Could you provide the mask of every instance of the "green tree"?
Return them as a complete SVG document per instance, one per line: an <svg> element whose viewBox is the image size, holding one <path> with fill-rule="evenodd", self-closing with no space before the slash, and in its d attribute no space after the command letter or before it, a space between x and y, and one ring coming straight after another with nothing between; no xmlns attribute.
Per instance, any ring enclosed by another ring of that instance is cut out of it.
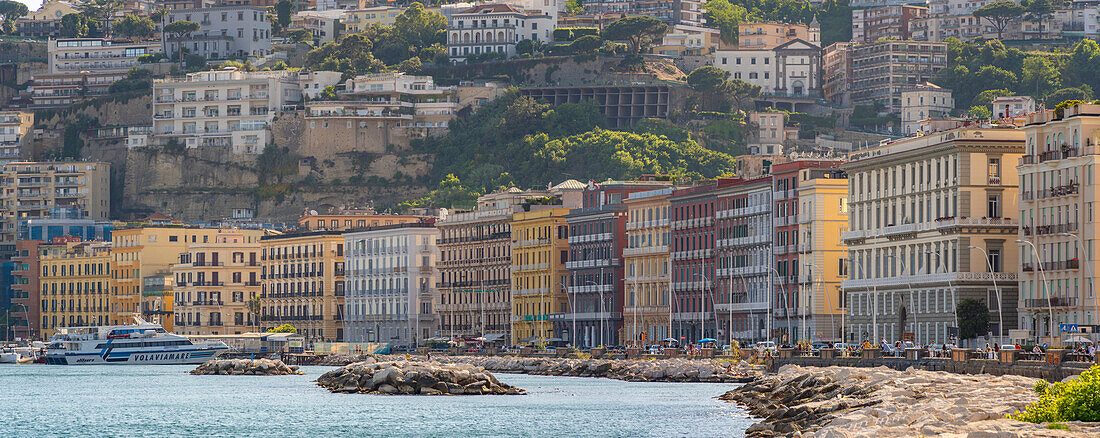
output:
<svg viewBox="0 0 1100 438"><path fill-rule="evenodd" d="M261 302L259 297L253 297L247 302L247 306L250 313L253 316L252 319L258 327L260 319L262 307L261 306Z"/></svg>
<svg viewBox="0 0 1100 438"><path fill-rule="evenodd" d="M1053 63L1044 57L1038 56L1032 56L1024 60L1020 78L1023 83L1029 85L1034 85L1034 92L1033 96L1038 100L1050 91L1059 88L1061 79L1058 70Z"/></svg>
<svg viewBox="0 0 1100 438"><path fill-rule="evenodd" d="M1026 2L1025 6L1027 19L1038 24L1040 29L1040 39L1042 39L1044 35L1044 24L1054 16L1055 8L1050 0L1031 0Z"/></svg>
<svg viewBox="0 0 1100 438"><path fill-rule="evenodd" d="M115 13L123 8L126 4L121 0L84 0L74 5L76 9L90 21L94 21L105 25L104 36L108 37L111 35L110 22Z"/></svg>
<svg viewBox="0 0 1100 438"><path fill-rule="evenodd" d="M571 51L578 54L591 54L601 47L603 43L599 36L593 35L585 35L571 42L569 46Z"/></svg>
<svg viewBox="0 0 1100 438"><path fill-rule="evenodd" d="M708 0L705 4L705 12L704 17L708 26L719 29L721 39L725 42L732 44L737 44L739 34L738 27L740 23L745 21L748 16L748 11L742 6L733 4L728 0Z"/></svg>
<svg viewBox="0 0 1100 438"><path fill-rule="evenodd" d="M275 6L276 15L277 19L276 20L280 27L284 29L290 26L295 6L291 0L279 0Z"/></svg>
<svg viewBox="0 0 1100 438"><path fill-rule="evenodd" d="M533 55L536 51L536 43L529 39L524 39L519 41L516 45L516 51L517 55Z"/></svg>
<svg viewBox="0 0 1100 438"><path fill-rule="evenodd" d="M305 29L297 29L288 33L287 36L290 40L295 42L300 43L312 44L314 38L313 34L309 31Z"/></svg>
<svg viewBox="0 0 1100 438"><path fill-rule="evenodd" d="M566 9L570 14L574 15L578 15L583 14L584 10L583 4L582 4L581 0L567 0L566 5Z"/></svg>
<svg viewBox="0 0 1100 438"><path fill-rule="evenodd" d="M1006 89L991 89L983 91L976 96L972 103L976 106L989 106L995 98L1001 97L1014 96L1015 93Z"/></svg>
<svg viewBox="0 0 1100 438"><path fill-rule="evenodd" d="M183 54L184 39L200 29L200 25L196 22L184 20L177 20L164 26L164 32L173 36L177 43L180 68L183 69L185 60Z"/></svg>
<svg viewBox="0 0 1100 438"><path fill-rule="evenodd" d="M1057 105L1063 102L1076 100L1083 101L1091 101L1093 98L1093 93L1090 87L1083 85L1079 87L1064 88L1056 90L1048 95L1044 101L1046 108L1053 108Z"/></svg>
<svg viewBox="0 0 1100 438"><path fill-rule="evenodd" d="M366 34L361 33L349 35L339 42L330 42L308 52L306 56L305 68L312 70L322 70L339 71L351 75L380 72L385 68L385 64L374 56L372 52L373 44Z"/></svg>
<svg viewBox="0 0 1100 438"><path fill-rule="evenodd" d="M659 20L649 16L629 16L616 21L607 26L603 31L603 37L608 40L627 41L632 54L637 55L646 50L667 32L668 26Z"/></svg>
<svg viewBox="0 0 1100 438"><path fill-rule="evenodd" d="M423 63L419 57L413 57L401 62L397 67L397 71L408 73L415 73L421 70Z"/></svg>
<svg viewBox="0 0 1100 438"><path fill-rule="evenodd" d="M4 33L12 33L14 30L14 23L17 18L27 15L29 11L28 7L24 4L16 1L5 0L0 2L0 17L3 21Z"/></svg>
<svg viewBox="0 0 1100 438"><path fill-rule="evenodd" d="M700 100L699 104L700 109L709 111L714 109L715 103L720 102L730 72L721 69L714 66L704 66L695 69L687 76L687 84L695 90L694 96Z"/></svg>
<svg viewBox="0 0 1100 438"><path fill-rule="evenodd" d="M298 333L298 329L293 326L289 324L285 324L268 330L269 333Z"/></svg>
<svg viewBox="0 0 1100 438"><path fill-rule="evenodd" d="M149 18L132 14L128 14L123 18L114 23L115 32L123 36L134 38L142 38L152 36L156 31L156 26L153 20Z"/></svg>
<svg viewBox="0 0 1100 438"><path fill-rule="evenodd" d="M738 79L732 79L727 82L724 90L738 109L744 110L750 107L753 99L759 96L762 90L760 86L751 84Z"/></svg>
<svg viewBox="0 0 1100 438"><path fill-rule="evenodd" d="M986 21L997 30L998 35L998 39L1003 39L1003 32L1011 22L1020 18L1024 12L1024 8L1019 4L1014 1L1003 0L988 4L974 11L972 15Z"/></svg>
<svg viewBox="0 0 1100 438"><path fill-rule="evenodd" d="M78 13L71 13L63 16L61 20L61 34L63 37L74 38L82 38L87 36L89 32L89 28L86 17L82 14Z"/></svg>
<svg viewBox="0 0 1100 438"><path fill-rule="evenodd" d="M335 87L336 86L330 85L324 88L318 97L322 100L337 100L338 98Z"/></svg>
<svg viewBox="0 0 1100 438"><path fill-rule="evenodd" d="M393 27L396 34L404 43L417 48L427 47L436 44L446 44L447 21L440 13L424 9L423 4L414 1L408 8L395 18Z"/></svg>
<svg viewBox="0 0 1100 438"><path fill-rule="evenodd" d="M959 301L956 309L959 320L960 328L960 339L971 339L988 332L989 328L989 310L983 299L975 299L967 298Z"/></svg>

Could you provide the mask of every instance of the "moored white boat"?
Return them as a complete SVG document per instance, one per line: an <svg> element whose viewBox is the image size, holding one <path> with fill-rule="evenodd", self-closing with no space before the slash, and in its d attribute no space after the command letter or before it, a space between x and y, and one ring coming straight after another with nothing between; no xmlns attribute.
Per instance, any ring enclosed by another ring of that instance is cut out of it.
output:
<svg viewBox="0 0 1100 438"><path fill-rule="evenodd" d="M194 342L183 336L170 333L158 324L147 322L135 315L136 324L128 325L60 328L46 348L46 361L50 364L72 365L81 364L199 364L216 357L229 349L224 342L214 340L198 342Z"/></svg>

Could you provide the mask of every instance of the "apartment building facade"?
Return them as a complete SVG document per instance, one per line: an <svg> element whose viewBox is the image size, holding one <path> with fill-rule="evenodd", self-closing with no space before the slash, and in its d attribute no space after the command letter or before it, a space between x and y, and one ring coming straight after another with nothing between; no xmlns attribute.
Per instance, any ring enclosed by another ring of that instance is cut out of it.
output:
<svg viewBox="0 0 1100 438"><path fill-rule="evenodd" d="M738 79L761 87L763 93L796 96L816 96L820 94L822 76L821 67L822 50L818 45L799 39L794 39L770 48L741 48L715 51L713 65L723 70L730 71L732 79Z"/></svg>
<svg viewBox="0 0 1100 438"><path fill-rule="evenodd" d="M544 345L554 338L553 324L549 319L549 314L566 312L568 308L566 289L569 283L565 264L568 260L568 228L566 217L570 211L569 206L557 205L528 205L524 211L515 212L511 223L512 239L512 301L511 322L512 338L515 344Z"/></svg>
<svg viewBox="0 0 1100 438"><path fill-rule="evenodd" d="M891 5L866 9L856 9L852 11L852 41L857 42L869 43L883 39L906 40L910 39L910 22L928 15L929 11L927 7L907 5Z"/></svg>
<svg viewBox="0 0 1100 438"><path fill-rule="evenodd" d="M675 337L685 344L703 339L725 337L720 332L723 326L718 322L716 282L716 221L717 189L729 181L720 180L689 188L678 189L669 197L670 207L670 248L672 311Z"/></svg>
<svg viewBox="0 0 1100 438"><path fill-rule="evenodd" d="M45 242L41 240L18 240L16 244L16 251L12 258L13 265L12 274L12 293L10 310L13 320L12 329L15 337L26 339L43 339L41 330L43 326L41 316L44 310L41 305L40 272L40 246Z"/></svg>
<svg viewBox="0 0 1100 438"><path fill-rule="evenodd" d="M345 297L346 317L344 321L346 337L349 342L376 342L412 347L421 346L425 340L438 336L438 326L433 309L436 292L436 277L435 266L439 259L438 239L440 234L433 221L426 221L362 228L345 233L347 293Z"/></svg>
<svg viewBox="0 0 1100 438"><path fill-rule="evenodd" d="M878 42L845 46L833 45L826 49L827 54L830 51L842 56L850 56L850 62L837 61L829 64L838 69L848 65L848 71L841 75L847 78L847 96L825 96L835 102L848 100L855 105L883 104L887 111L898 113L902 106L901 92L920 83L932 80L940 70L946 67L946 43L907 41L881 41Z"/></svg>
<svg viewBox="0 0 1100 438"><path fill-rule="evenodd" d="M182 20L197 22L200 26L200 30L183 38L168 38L166 42L168 53L178 53L180 44L186 52L200 55L207 59L224 59L240 57L262 57L271 53L271 24L267 19L267 8L259 6L214 6L198 9L171 9L166 18L167 23Z"/></svg>
<svg viewBox="0 0 1100 438"><path fill-rule="evenodd" d="M309 342L320 341L344 342L345 270L344 238L342 233L337 231L308 231L279 235L261 236L261 291L260 295L261 317L261 332L286 324L294 326Z"/></svg>
<svg viewBox="0 0 1100 438"><path fill-rule="evenodd" d="M211 242L191 244L171 268L171 275L174 279L173 296L175 333L187 335L212 335L239 334L256 331L259 325L258 301L252 304L260 296L260 233L228 230L214 234Z"/></svg>
<svg viewBox="0 0 1100 438"><path fill-rule="evenodd" d="M1005 165L1023 157L1025 132L1010 126L966 127L900 140L851 155L849 162L842 167L849 174L849 231L842 233L850 258L849 278L842 283L847 310L846 341L891 341L910 338L920 343L956 343L958 322L957 305L964 299L980 300L989 307L991 321L1004 321L1004 333L1016 326L1017 273L1005 270L1017 262L1022 247L1012 241L1017 237L1019 190L1016 170ZM989 331L999 335L1001 328L991 324Z"/></svg>
<svg viewBox="0 0 1100 438"><path fill-rule="evenodd" d="M49 39L47 49L48 68L47 73L34 75L29 89L32 106L41 108L66 106L86 98L106 95L111 84L126 77L129 71L137 65L139 56L161 52L161 45L159 41L129 41L100 38L65 38L63 39Z"/></svg>
<svg viewBox="0 0 1100 438"><path fill-rule="evenodd" d="M820 46L820 28L815 18L810 24L770 22L747 22L738 24L738 36L737 49L771 49L793 40L798 39Z"/></svg>
<svg viewBox="0 0 1100 438"><path fill-rule="evenodd" d="M152 135L142 134L129 135L128 148L159 146L175 142L189 149L200 148L224 148L235 154L259 154L271 140L270 126L277 112L286 105L299 103L303 97L294 71L243 72L230 67L220 70L190 73L186 77L154 80L153 122Z"/></svg>
<svg viewBox="0 0 1100 438"><path fill-rule="evenodd" d="M33 112L13 111L0 111L0 160L17 160L24 155L23 151L23 147L34 123L35 117Z"/></svg>
<svg viewBox="0 0 1100 438"><path fill-rule="evenodd" d="M5 211L0 237L0 254L10 255L15 249L19 222L23 220L48 217L50 210L58 207L79 209L87 219L107 220L110 210L110 162L31 162L17 161L3 164L1 174L3 189L0 200Z"/></svg>
<svg viewBox="0 0 1100 438"><path fill-rule="evenodd" d="M550 196L547 191L525 191L513 188L478 197L476 208L469 211L452 213L437 223L440 233L439 243L440 259L438 265L439 281L438 285L439 298L434 305L439 318L439 333L452 339L484 337L487 342L514 344L511 334L511 268L512 264L511 247L511 222L514 214L526 200Z"/></svg>
<svg viewBox="0 0 1100 438"><path fill-rule="evenodd" d="M743 343L778 338L781 333L773 331L771 314L776 305L778 278L772 275L776 258L773 246L775 231L772 214L774 208L773 199L772 178L766 174L758 177L747 179L719 180L720 187L716 195L715 214L715 248L717 267L715 271L715 297L719 302L715 309L719 318L725 317L725 324L719 324L720 329L724 328L733 336L728 336Z"/></svg>
<svg viewBox="0 0 1100 438"><path fill-rule="evenodd" d="M1061 338L1069 335L1060 324L1097 325L1100 321L1100 300L1097 296L1094 275L1096 260L1094 245L1098 230L1094 214L1094 202L1097 198L1095 158L1100 137L1100 105L1082 104L1064 109L1062 114L1049 110L1029 114L1024 129L1026 154L1020 158L1018 169L1020 180L1020 266L1019 327L1030 331L1033 337L1041 337L1045 342L1062 343Z"/></svg>
<svg viewBox="0 0 1100 438"><path fill-rule="evenodd" d="M901 115L903 132L907 135L913 135L921 130L922 122L927 119L941 119L948 118L955 104L952 94L952 90L943 88L929 82L925 82L911 87L901 92L902 107L900 111Z"/></svg>
<svg viewBox="0 0 1100 438"><path fill-rule="evenodd" d="M50 244L40 246L40 274L41 298L42 337L47 340L61 327L106 325L110 318L110 246L102 242L83 242L75 238L61 238Z"/></svg>
<svg viewBox="0 0 1100 438"><path fill-rule="evenodd" d="M304 230L323 231L348 231L358 229L386 226L399 224L423 222L432 218L428 216L416 215L400 215L376 212L373 208L348 208L331 212L319 213L314 210L307 210L298 220L298 228Z"/></svg>
<svg viewBox="0 0 1100 438"><path fill-rule="evenodd" d="M670 310L670 206L669 197L676 191L672 186L653 190L633 192L623 201L627 208L626 240L627 245L623 253L623 260L626 267L625 280L627 298L623 307L625 339L631 340L631 345L643 346L657 343L671 336L672 314Z"/></svg>

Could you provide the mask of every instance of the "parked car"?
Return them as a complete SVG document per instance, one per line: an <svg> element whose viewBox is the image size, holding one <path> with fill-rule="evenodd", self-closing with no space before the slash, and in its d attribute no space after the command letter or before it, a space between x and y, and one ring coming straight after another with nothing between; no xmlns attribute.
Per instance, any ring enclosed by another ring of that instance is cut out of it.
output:
<svg viewBox="0 0 1100 438"><path fill-rule="evenodd" d="M760 341L754 344L754 349L758 351L766 351L777 352L777 346L775 342L771 341Z"/></svg>
<svg viewBox="0 0 1100 438"><path fill-rule="evenodd" d="M824 348L829 348L830 344L827 342L819 341L817 342L813 342L810 346L813 351L818 351Z"/></svg>
<svg viewBox="0 0 1100 438"><path fill-rule="evenodd" d="M662 347L658 345L649 345L647 348L647 353L653 355L658 355L662 353Z"/></svg>

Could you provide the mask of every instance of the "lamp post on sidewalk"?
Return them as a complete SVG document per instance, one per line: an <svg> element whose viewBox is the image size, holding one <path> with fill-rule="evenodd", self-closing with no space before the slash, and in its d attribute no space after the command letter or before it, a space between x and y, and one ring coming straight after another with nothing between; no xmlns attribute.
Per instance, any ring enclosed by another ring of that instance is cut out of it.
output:
<svg viewBox="0 0 1100 438"><path fill-rule="evenodd" d="M1054 324L1053 309L1049 287L1041 259L1039 253L1035 244L1026 240L1017 239L1015 243L1020 243L1028 245L1031 247L1036 260L1036 265L1037 265L1043 280L1043 285L1048 306L1049 316L1049 327L1048 336L1054 337ZM1038 330L1035 331L1038 338Z"/></svg>
<svg viewBox="0 0 1100 438"><path fill-rule="evenodd" d="M989 272L994 285L996 296L997 294L998 306L999 328L999 334L998 336L1002 344L1004 343L1003 322L1003 306L1002 295L996 280L996 274L990 257L987 251L983 248L971 245L969 249L977 249L983 252L986 259Z"/></svg>
<svg viewBox="0 0 1100 438"><path fill-rule="evenodd" d="M1089 288L1094 298L1094 313L1098 319L1100 317L1100 297L1096 294L1093 276L1094 275L1090 259L1091 259L1092 255L1088 248L1086 248L1083 240L1079 235L1072 233L1060 233L1059 236L1073 237L1078 240L1079 245L1082 249L1084 256L1080 257L1085 263L1088 274Z"/></svg>
<svg viewBox="0 0 1100 438"><path fill-rule="evenodd" d="M878 340L877 311L877 284L873 281L871 282L872 288L872 309L871 313L872 321L872 337L877 344ZM860 268L861 278L866 278L866 272L862 263L853 258L849 258L848 260Z"/></svg>

